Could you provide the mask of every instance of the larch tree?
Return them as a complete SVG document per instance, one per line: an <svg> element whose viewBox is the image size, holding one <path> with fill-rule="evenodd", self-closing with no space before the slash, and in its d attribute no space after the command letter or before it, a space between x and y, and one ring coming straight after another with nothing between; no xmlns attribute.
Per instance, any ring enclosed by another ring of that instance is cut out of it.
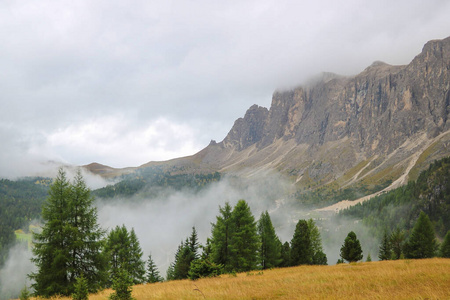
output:
<svg viewBox="0 0 450 300"><path fill-rule="evenodd" d="M290 253L291 259L291 265L294 266L306 264L312 264L313 252L311 242L310 231L306 220L299 220L296 226L293 237L291 241L291 249Z"/></svg>
<svg viewBox="0 0 450 300"><path fill-rule="evenodd" d="M230 258L228 263L233 271L240 272L256 269L258 260L257 252L259 247L259 240L257 232L256 222L251 212L250 208L245 200L239 200L233 209L231 216L231 220L233 237L230 242Z"/></svg>
<svg viewBox="0 0 450 300"><path fill-rule="evenodd" d="M443 243L441 245L440 249L440 253L441 257L448 258L450 258L450 230L448 231L447 231L446 235L445 235Z"/></svg>
<svg viewBox="0 0 450 300"><path fill-rule="evenodd" d="M312 264L317 265L327 265L327 257L323 250L321 237L320 234L319 230L315 223L313 219L309 219L307 222L311 242L312 260Z"/></svg>
<svg viewBox="0 0 450 300"><path fill-rule="evenodd" d="M257 227L258 235L260 239L259 256L260 264L262 269L266 269L276 267L281 263L281 243L278 237L275 232L269 213L266 211L261 213L260 219L258 221Z"/></svg>
<svg viewBox="0 0 450 300"><path fill-rule="evenodd" d="M64 170L60 169L57 176L49 189L49 195L43 206L42 215L44 222L41 233L34 233L33 261L37 267L37 271L29 275L34 280L33 287L37 296L49 297L57 294L70 296L74 291L77 278L83 275L88 283L89 291L93 292L103 286L106 263L102 253L102 238L104 234L97 222L97 212L93 204L94 199L90 195L90 190L87 188L79 170L77 173L73 184L70 183Z"/></svg>
<svg viewBox="0 0 450 300"><path fill-rule="evenodd" d="M416 259L425 258L429 258L434 257L437 247L437 243L433 226L428 216L422 211L421 211L418 219L414 226L406 246L406 257Z"/></svg>
<svg viewBox="0 0 450 300"><path fill-rule="evenodd" d="M391 259L392 253L392 249L389 235L388 234L386 229L384 232L384 234L379 248L379 252L378 257L380 260L387 260Z"/></svg>
<svg viewBox="0 0 450 300"><path fill-rule="evenodd" d="M231 240L233 232L232 233L231 218L232 208L228 202L226 202L223 208L219 206L220 215L216 217L216 223L212 225L212 236L210 242L211 248L210 252L211 259L214 263L223 265L228 272L229 261L230 257L230 248Z"/></svg>

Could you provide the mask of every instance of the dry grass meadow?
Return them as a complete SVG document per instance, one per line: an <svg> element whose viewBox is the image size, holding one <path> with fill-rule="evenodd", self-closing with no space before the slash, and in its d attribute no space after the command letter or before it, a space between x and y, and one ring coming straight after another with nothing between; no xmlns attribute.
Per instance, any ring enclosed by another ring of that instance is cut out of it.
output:
<svg viewBox="0 0 450 300"><path fill-rule="evenodd" d="M303 266L237 274L237 277L223 275L219 278L208 278L195 281L185 280L134 286L133 295L137 300L146 299L450 299L450 259L436 259L408 260L345 264L330 266ZM88 299L107 299L112 290L106 290L98 294L92 296ZM69 298L53 298L61 300Z"/></svg>

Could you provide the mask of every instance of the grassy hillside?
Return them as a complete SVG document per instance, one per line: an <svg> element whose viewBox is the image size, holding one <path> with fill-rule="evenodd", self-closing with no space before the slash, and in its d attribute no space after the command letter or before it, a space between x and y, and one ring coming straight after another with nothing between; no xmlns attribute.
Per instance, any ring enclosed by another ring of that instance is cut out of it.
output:
<svg viewBox="0 0 450 300"><path fill-rule="evenodd" d="M209 278L196 281L184 280L153 284L133 286L133 295L137 300L144 299L448 299L450 294L450 259L428 259L424 260L409 260L387 261L351 264L343 264L332 266L304 266L269 270L262 272L242 273L234 277L225 274L220 278ZM106 299L112 290L106 290L96 295L91 295L90 299ZM55 298L62 300L71 298Z"/></svg>

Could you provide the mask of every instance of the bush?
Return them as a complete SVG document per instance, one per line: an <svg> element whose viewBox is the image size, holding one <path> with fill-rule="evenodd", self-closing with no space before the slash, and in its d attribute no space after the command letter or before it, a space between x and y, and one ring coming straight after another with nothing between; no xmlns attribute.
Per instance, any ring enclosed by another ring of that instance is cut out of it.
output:
<svg viewBox="0 0 450 300"><path fill-rule="evenodd" d="M195 280L199 278L210 277L214 277L218 276L222 273L223 267L222 265L218 265L208 261L207 259L198 259L200 260L195 260L191 262L190 269L188 273L188 278L192 280Z"/></svg>

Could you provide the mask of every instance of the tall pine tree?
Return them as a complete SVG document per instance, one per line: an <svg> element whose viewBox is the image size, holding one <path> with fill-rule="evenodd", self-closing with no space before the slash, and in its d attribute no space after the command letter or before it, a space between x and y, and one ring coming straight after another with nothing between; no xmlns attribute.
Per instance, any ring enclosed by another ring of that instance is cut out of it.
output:
<svg viewBox="0 0 450 300"><path fill-rule="evenodd" d="M256 222L251 212L250 208L245 200L239 200L233 210L231 215L232 233L232 238L230 242L230 256L228 264L231 268L233 270L237 272L247 271L256 269L258 258L257 253L259 246L259 240L257 234Z"/></svg>
<svg viewBox="0 0 450 300"><path fill-rule="evenodd" d="M233 235L231 223L231 218L232 208L228 202L226 202L223 208L219 206L220 215L216 217L216 223L212 225L211 250L211 258L214 263L222 265L228 270L230 259L230 247L232 235Z"/></svg>
<svg viewBox="0 0 450 300"><path fill-rule="evenodd" d="M277 267L281 262L281 243L278 237L275 232L275 230L271 221L270 216L266 210L261 215L257 225L258 235L260 239L259 256L260 264L262 269Z"/></svg>
<svg viewBox="0 0 450 300"><path fill-rule="evenodd" d="M57 294L69 296L73 293L77 278L83 274L87 281L91 292L96 291L103 283L106 264L101 252L102 248L101 239L104 233L100 228L97 222L97 212L93 204L93 199L90 195L90 191L86 186L79 170L72 185L68 180L64 170L60 169L49 191L49 196L43 206L42 217L45 223L41 233L34 233L34 244L32 261L36 264L37 271L29 275L34 280L33 287L37 296L49 297Z"/></svg>
<svg viewBox="0 0 450 300"><path fill-rule="evenodd" d="M319 230L315 223L313 219L309 219L307 222L311 242L312 258L312 264L317 265L327 265L327 259L326 255L323 251L322 242Z"/></svg>
<svg viewBox="0 0 450 300"><path fill-rule="evenodd" d="M144 282L145 268L145 264L142 258L143 253L140 247L139 242L133 229L129 232L125 225L120 226L116 226L116 228L110 231L107 238L105 248L109 264L109 278L108 283L109 287L113 283L113 279L118 276L120 270L124 270L129 278L132 280L132 283L137 284Z"/></svg>
<svg viewBox="0 0 450 300"><path fill-rule="evenodd" d="M411 235L407 243L406 248L406 257L416 259L425 258L429 258L434 257L437 248L437 244L435 236L434 228L428 216L422 211L421 211L418 219L416 223L413 228Z"/></svg>
<svg viewBox="0 0 450 300"><path fill-rule="evenodd" d="M380 245L379 250L378 258L381 260L387 260L391 259L392 254L390 238L387 232L387 230L385 230L384 233L383 238Z"/></svg>
<svg viewBox="0 0 450 300"><path fill-rule="evenodd" d="M310 231L306 220L299 220L296 226L293 237L291 241L291 265L294 266L306 264L312 264L313 252L311 242Z"/></svg>

